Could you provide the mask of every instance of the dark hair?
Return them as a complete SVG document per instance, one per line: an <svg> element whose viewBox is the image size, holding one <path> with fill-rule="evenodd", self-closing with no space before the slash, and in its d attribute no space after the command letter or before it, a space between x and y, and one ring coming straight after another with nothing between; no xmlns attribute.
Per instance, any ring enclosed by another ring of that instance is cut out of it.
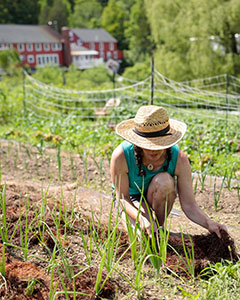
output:
<svg viewBox="0 0 240 300"><path fill-rule="evenodd" d="M145 175L145 171L142 168L143 151L142 148L139 147L135 145L134 148L134 154L136 161L137 166L139 169L138 177L139 176L143 176ZM171 148L167 148L166 150L167 160L167 164L168 165L164 166L164 171L167 172L168 170L169 164L172 158Z"/></svg>

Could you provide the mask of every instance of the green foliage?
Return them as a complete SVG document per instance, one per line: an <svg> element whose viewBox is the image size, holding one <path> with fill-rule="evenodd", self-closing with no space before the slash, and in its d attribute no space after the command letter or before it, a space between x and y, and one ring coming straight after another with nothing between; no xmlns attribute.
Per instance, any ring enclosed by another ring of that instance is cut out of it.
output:
<svg viewBox="0 0 240 300"><path fill-rule="evenodd" d="M122 1L118 0L109 0L108 5L104 8L102 16L101 25L101 26L118 40L118 48L121 49L126 49L128 45L128 41L125 37L124 32L126 24L127 16L124 4Z"/></svg>
<svg viewBox="0 0 240 300"><path fill-rule="evenodd" d="M61 28L68 25L68 19L70 12L70 6L68 1L66 0L54 0L52 4L50 4L47 2L43 3L41 8L41 12L39 16L39 24L44 24L42 25L51 24L53 28L54 29L59 32L61 32Z"/></svg>
<svg viewBox="0 0 240 300"><path fill-rule="evenodd" d="M41 68L42 67L37 68L37 72L34 75L35 78L40 81L43 82L58 86L61 86L63 73L63 70L59 67L45 66L47 67Z"/></svg>
<svg viewBox="0 0 240 300"><path fill-rule="evenodd" d="M84 119L79 116L69 114L74 111L51 106L50 111L64 112L65 116L51 114L44 118L29 112L27 118L23 118L23 82L20 74L15 77L4 76L0 84L0 136L5 138L14 139L38 145L42 143L56 147L60 140L62 149L77 151L83 147L87 149L94 149L94 153L101 153L107 151L108 155L122 141L107 124L111 122L119 122L123 119L133 117L140 104L148 104L149 99L144 94L133 100L126 95L126 99L122 96L120 109L110 109L107 118L102 118L97 121L93 108L103 103L85 100L97 99L99 95L89 93L79 97L79 103L69 102L68 107L81 109L81 115ZM171 117L185 121L189 127L184 138L179 144L181 149L188 154L193 171L201 171L207 169L208 174L218 175L236 178L240 177L238 171L240 167L239 147L238 143L239 123L236 116L229 116L228 124L222 119L213 121L207 115L205 110L198 111L201 118L193 117L189 115L182 116L181 110L176 110ZM35 79L54 87L58 87L75 90L102 90L113 86L106 67L103 66L83 71L79 71L73 66L66 72L60 68L47 67L41 68L33 75ZM123 77L139 81L150 75L150 64L140 63L126 70ZM178 104L178 96L176 92L175 97L165 99L159 95L159 101L174 105ZM48 100L61 105L60 99L48 95ZM106 95L106 99L99 97L105 103L111 93ZM47 102L44 102L44 109L48 112ZM43 98L47 96L44 92L44 85L42 91ZM63 84L63 76L65 76L66 85ZM189 107L193 111L195 116L196 111ZM31 100L30 95L27 100Z"/></svg>
<svg viewBox="0 0 240 300"><path fill-rule="evenodd" d="M237 154L238 148L238 139L239 125L237 122L231 124L231 131L226 131L226 124L223 122L214 123L208 122L201 127L196 124L200 121L193 118L190 118L187 122L188 127L192 129L187 131L184 138L180 143L181 148L184 152L188 153L191 164L194 171L203 170L209 163L208 169L208 173L216 175L224 175L227 171L227 174L233 171L235 177L240 167L240 158ZM232 171L229 167L232 166Z"/></svg>
<svg viewBox="0 0 240 300"><path fill-rule="evenodd" d="M99 86L97 85L103 84L111 80L110 79L109 73L106 67L103 65L104 66L99 66L94 68L88 69L83 72L81 77L83 78L81 79L86 79L90 81L91 81L94 86Z"/></svg>
<svg viewBox="0 0 240 300"><path fill-rule="evenodd" d="M210 1L204 0L199 7L199 1L193 0L187 2L183 1L145 0L148 18L150 23L154 41L157 47L156 54L157 58L156 62L156 66L159 72L170 78L177 80L184 80L215 75L228 72L234 74L238 74L240 65L239 56L239 48L237 45L237 36L240 29L240 26L236 16L240 11L240 6L239 1L235 0L227 1Z"/></svg>
<svg viewBox="0 0 240 300"><path fill-rule="evenodd" d="M147 62L137 63L134 66L126 68L124 74L123 72L123 77L134 80L139 81L146 79L151 73L150 61L145 61Z"/></svg>
<svg viewBox="0 0 240 300"><path fill-rule="evenodd" d="M37 24L38 20L38 16L40 9L38 1L26 0L6 0L2 1L2 0L0 2L0 23L3 24Z"/></svg>
<svg viewBox="0 0 240 300"><path fill-rule="evenodd" d="M227 299L238 300L239 298L240 283L239 279L240 273L240 265L239 260L235 265L231 262L217 263L206 270L213 275L207 282L202 282L200 292L200 296L196 299L202 300L207 299L212 300L217 299L222 300Z"/></svg>
<svg viewBox="0 0 240 300"><path fill-rule="evenodd" d="M110 76L107 69L104 65L96 67L82 71L77 69L73 64L68 70L58 67L52 67L50 66L42 68L38 68L36 73L33 76L38 80L45 83L60 87L67 87L68 89L81 90L97 89L110 88L112 85L111 81Z"/></svg>
<svg viewBox="0 0 240 300"><path fill-rule="evenodd" d="M18 52L14 49L9 49L11 50L4 50L0 51L0 68L2 68L4 72L6 72L8 75L12 75L16 74L18 70L17 71L16 66L20 64L20 60Z"/></svg>
<svg viewBox="0 0 240 300"><path fill-rule="evenodd" d="M102 7L100 3L96 0L76 0L73 14L71 16L69 21L71 27L88 28L95 28L100 26L100 23L102 11Z"/></svg>
<svg viewBox="0 0 240 300"><path fill-rule="evenodd" d="M215 0L211 1L203 0L200 6L198 0L185 1L181 0L102 0L35 0L11 1L0 1L0 23L36 24L38 19L40 24L47 24L51 22L53 29L60 31L62 26L67 26L85 28L95 28L103 27L118 40L118 48L126 53L120 69L139 62L144 62L150 55L153 48L155 49L155 65L159 72L172 79L180 81L206 77L227 73L237 76L240 72L240 62L239 57L240 53L239 40L240 25L239 21L240 5L239 0Z"/></svg>
<svg viewBox="0 0 240 300"><path fill-rule="evenodd" d="M129 43L129 48L130 50L126 52L129 60L135 63L135 62L144 61L146 57L150 55L153 47L151 36L151 32L145 9L144 0L135 0L135 2L131 8L130 15L130 20L128 21L128 25L125 31L125 35Z"/></svg>

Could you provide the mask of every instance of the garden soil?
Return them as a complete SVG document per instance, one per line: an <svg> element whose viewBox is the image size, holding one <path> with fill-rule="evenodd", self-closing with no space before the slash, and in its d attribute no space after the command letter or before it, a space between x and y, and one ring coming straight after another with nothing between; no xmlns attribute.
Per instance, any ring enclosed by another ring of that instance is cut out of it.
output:
<svg viewBox="0 0 240 300"><path fill-rule="evenodd" d="M61 151L60 161L55 149L41 149L12 141L0 140L1 190L6 192L6 221L8 225L8 235L11 239L10 243L16 247L10 246L6 248L5 259L5 277L0 278L0 299L49 299L49 293L58 292L56 299L66 299L67 296L60 292L64 290L82 292L75 299L135 299L128 284L120 277L116 275L111 276L106 282L100 294L96 296L96 280L100 261L92 265L83 272L81 272L88 264L80 234L88 235L93 216L97 224L100 238L107 237L109 217L112 199L108 160L98 160L90 155L84 160L80 155L72 154ZM194 269L196 277L211 263L219 262L223 259L235 261L239 259L238 254L240 247L240 223L239 219L240 205L236 181L232 181L230 189L226 182L221 190L222 178L207 177L203 188L199 180L196 189L196 199L203 211L216 221L223 223L227 226L228 234L222 231L222 239L211 233L187 219L180 207L179 201L177 198L173 210L168 219L169 241L166 264L168 272L174 272L178 276L190 277L185 264L186 260L181 260L176 251L185 258L185 251L191 253L193 245L195 254ZM61 243L67 250L68 258L71 264L70 275L80 273L74 280L69 280L68 272L62 272L61 255L56 253L56 259L59 263L59 272L50 270L49 261L54 250L56 238L60 236ZM52 216L53 212L58 212L71 214L73 204L78 217L75 221L73 229L65 229L60 218L59 223L60 232L57 232ZM37 208L42 206L42 199L46 199L46 206L45 223L47 228L44 240L45 245L41 244L41 229L36 222ZM118 234L121 238L117 258L129 247L128 237L123 225L120 223ZM128 250L120 263L122 270L126 274L133 274L133 265L131 261L131 254ZM27 241L29 252L24 260L24 251L20 250L24 237L20 232L26 232L26 226L31 226ZM154 300L164 298L158 292L160 291L147 291L142 299ZM2 261L3 247L1 242L0 247L0 261ZM102 283L107 275L105 268L102 275ZM219 191L221 192L218 204L214 202L217 198ZM68 230L66 239L64 239L64 230ZM92 255L96 256L97 250L93 249ZM117 217L114 211L112 221ZM72 295L68 294L69 299L74 299ZM194 183L198 180L195 176Z"/></svg>

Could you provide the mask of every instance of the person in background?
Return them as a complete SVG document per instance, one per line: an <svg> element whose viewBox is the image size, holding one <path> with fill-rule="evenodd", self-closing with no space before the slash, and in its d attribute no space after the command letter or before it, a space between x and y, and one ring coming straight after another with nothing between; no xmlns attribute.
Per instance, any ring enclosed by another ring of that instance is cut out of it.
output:
<svg viewBox="0 0 240 300"><path fill-rule="evenodd" d="M186 131L186 124L177 120L169 119L167 111L163 107L152 105L140 107L136 114L135 118L123 121L116 126L116 133L125 140L113 151L110 169L113 186L115 190L115 201L120 204L121 213L125 210L133 226L136 222L142 192L152 213L153 219L154 231L157 231L157 223L162 227L165 219L165 205L167 205L166 210L167 216L172 209L176 196L176 189L178 194L182 210L189 219L194 222L205 228L210 232L215 232L220 239L221 237L221 230L227 231L226 226L210 219L201 209L198 205L195 199L192 186L192 174L190 164L186 154L182 152L177 144L183 137ZM151 225L146 203L142 200L138 222L142 230L151 236Z"/></svg>

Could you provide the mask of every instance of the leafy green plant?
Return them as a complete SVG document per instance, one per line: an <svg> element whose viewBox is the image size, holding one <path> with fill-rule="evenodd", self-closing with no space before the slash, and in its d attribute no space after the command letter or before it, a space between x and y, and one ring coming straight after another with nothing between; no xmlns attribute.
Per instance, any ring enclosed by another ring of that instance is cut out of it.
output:
<svg viewBox="0 0 240 300"><path fill-rule="evenodd" d="M3 186L2 190L0 192L0 206L2 213L2 220L0 228L0 236L3 242L8 242L8 228L6 214L6 186L7 188L6 182Z"/></svg>
<svg viewBox="0 0 240 300"><path fill-rule="evenodd" d="M2 240L2 260L0 263L0 272L3 277L5 277L6 273L5 266L5 252L6 244L8 241L8 229L6 217L6 182L0 192L0 205L2 213L2 224L0 227L0 236Z"/></svg>
<svg viewBox="0 0 240 300"><path fill-rule="evenodd" d="M58 171L59 180L61 181L61 145L59 142L57 145L57 157Z"/></svg>
<svg viewBox="0 0 240 300"><path fill-rule="evenodd" d="M208 172L207 174L208 170L208 169L211 163L211 158L209 161L208 159L206 166L204 162L204 161L201 160L201 171L198 177L201 185L201 189L203 190L205 186L205 182Z"/></svg>
<svg viewBox="0 0 240 300"><path fill-rule="evenodd" d="M237 192L239 203L240 201L240 187L238 183L237 188Z"/></svg>
<svg viewBox="0 0 240 300"><path fill-rule="evenodd" d="M28 282L26 289L26 295L28 296L32 296L34 292L36 283L40 283L41 285L41 282L35 278L33 278L29 277Z"/></svg>
<svg viewBox="0 0 240 300"><path fill-rule="evenodd" d="M39 236L40 238L40 242L44 242L45 236L46 227L45 226L46 221L47 197L50 185L51 184L49 184L45 192L43 190L43 186L41 189L41 206L39 211L35 209L34 209L36 220L38 231Z"/></svg>
<svg viewBox="0 0 240 300"><path fill-rule="evenodd" d="M80 234L82 242L85 255L87 261L90 266L92 262L93 248L93 240L92 233L89 229L92 225L90 220L88 220L87 223L87 232L85 233L83 232L83 228L80 228L78 231ZM83 220L84 222L87 220Z"/></svg>
<svg viewBox="0 0 240 300"><path fill-rule="evenodd" d="M218 205L222 191L226 176L226 172L221 182L221 184L220 188L218 192L216 190L216 180L217 180L215 176L214 185L213 195L214 199L214 207L216 211L218 209Z"/></svg>
<svg viewBox="0 0 240 300"><path fill-rule="evenodd" d="M239 297L239 293L240 285L239 281L240 269L240 265L239 261L235 264L229 261L224 261L214 264L216 265L211 265L205 269L202 275L205 276L205 272L207 275L208 281L202 281L200 288L200 295L199 300L207 299L230 299L237 300Z"/></svg>
<svg viewBox="0 0 240 300"><path fill-rule="evenodd" d="M195 276L195 263L194 246L192 240L189 234L188 235L191 245L191 252L190 250L186 248L183 232L182 231L180 227L180 229L182 242L184 254L185 254L185 259L181 256L175 248L170 245L169 246L178 256L181 261L186 268L180 267L189 277L194 278Z"/></svg>
<svg viewBox="0 0 240 300"><path fill-rule="evenodd" d="M20 203L19 201L19 210L20 228L20 239L23 253L24 259L26 262L28 259L28 241L29 243L28 237L29 229L28 218L29 208L30 206L29 195L27 195L27 198L25 202L25 214L24 212L25 218L25 228L23 232L22 221L22 217Z"/></svg>

